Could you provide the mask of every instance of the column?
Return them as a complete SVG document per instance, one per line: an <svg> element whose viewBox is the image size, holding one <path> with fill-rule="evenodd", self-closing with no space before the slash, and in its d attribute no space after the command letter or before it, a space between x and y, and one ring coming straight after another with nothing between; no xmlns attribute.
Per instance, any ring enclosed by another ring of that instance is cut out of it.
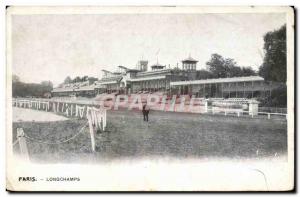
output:
<svg viewBox="0 0 300 197"><path fill-rule="evenodd" d="M221 83L221 93L223 99L223 83Z"/></svg>
<svg viewBox="0 0 300 197"><path fill-rule="evenodd" d="M208 99L205 99L205 111L207 114L208 110Z"/></svg>
<svg viewBox="0 0 300 197"><path fill-rule="evenodd" d="M243 94L244 99L245 97L245 83L244 81Z"/></svg>
<svg viewBox="0 0 300 197"><path fill-rule="evenodd" d="M237 93L238 87L238 83L236 81L236 99L237 97Z"/></svg>
<svg viewBox="0 0 300 197"><path fill-rule="evenodd" d="M253 80L252 82L252 90L251 88L252 97L253 99Z"/></svg>

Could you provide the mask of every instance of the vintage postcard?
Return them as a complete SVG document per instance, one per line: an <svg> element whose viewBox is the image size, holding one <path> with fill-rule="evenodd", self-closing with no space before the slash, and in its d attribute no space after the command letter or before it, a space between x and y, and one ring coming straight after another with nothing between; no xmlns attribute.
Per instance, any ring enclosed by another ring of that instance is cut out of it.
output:
<svg viewBox="0 0 300 197"><path fill-rule="evenodd" d="M7 42L6 137L7 146L6 163L6 190L11 191L292 191L294 187L294 8L281 6L273 7L196 7L159 6L133 7L36 7L8 6L6 15L7 27L6 38Z"/></svg>

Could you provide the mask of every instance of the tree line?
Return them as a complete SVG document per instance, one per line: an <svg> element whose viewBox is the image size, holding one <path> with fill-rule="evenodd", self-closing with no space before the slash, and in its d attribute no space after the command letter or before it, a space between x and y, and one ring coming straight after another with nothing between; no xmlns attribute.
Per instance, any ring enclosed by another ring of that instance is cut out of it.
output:
<svg viewBox="0 0 300 197"><path fill-rule="evenodd" d="M93 77L89 77L86 75L82 77L78 76L77 76L73 79L69 76L67 76L64 80L62 84L59 85L62 86L64 84L76 83L81 82L89 81L90 85L91 84L98 80L98 78Z"/></svg>
<svg viewBox="0 0 300 197"><path fill-rule="evenodd" d="M278 88L272 91L272 96L266 101L262 101L264 106L286 107L287 101L287 88L286 84L287 74L287 57L286 44L287 46L286 39L286 25L283 26L276 30L268 32L264 35L264 56L263 63L260 67L258 73L261 76L267 81L276 82L282 84Z"/></svg>
<svg viewBox="0 0 300 197"><path fill-rule="evenodd" d="M225 58L220 55L216 53L211 55L210 60L206 62L207 69L204 69L197 71L197 79L217 78L236 77L246 76L259 75L263 77L267 81L271 81L285 83L286 81L286 25L284 25L276 30L268 32L263 36L264 42L264 47L263 45L264 52L264 56L262 66L261 64L257 72L250 67L244 67L240 66L236 63L234 59L230 58Z"/></svg>
<svg viewBox="0 0 300 197"><path fill-rule="evenodd" d="M49 97L51 96L51 92L53 88L53 85L51 81L43 81L40 83L27 83L21 82L19 77L16 75L12 75L12 96L15 97Z"/></svg>
<svg viewBox="0 0 300 197"><path fill-rule="evenodd" d="M212 54L210 60L206 62L207 69L197 71L197 79L222 78L230 77L234 77L249 76L258 75L264 78L266 82L274 82L281 85L277 88L272 90L271 96L265 100L260 101L264 106L281 107L286 107L287 99L287 89L286 85L287 73L286 34L286 25L284 25L278 29L271 31L266 33L263 38L264 42L263 51L264 49L263 61L258 70L259 71L255 71L250 67L242 67L238 65L233 59L229 58L225 58L218 54Z"/></svg>
<svg viewBox="0 0 300 197"><path fill-rule="evenodd" d="M207 68L205 71L204 69L197 71L197 75L196 78L199 79L220 78L236 77L249 76L257 75L257 73L250 67L242 67L238 65L237 64L234 60L234 59L229 58L225 58L220 55L216 53L211 55L211 59L207 62L206 61Z"/></svg>

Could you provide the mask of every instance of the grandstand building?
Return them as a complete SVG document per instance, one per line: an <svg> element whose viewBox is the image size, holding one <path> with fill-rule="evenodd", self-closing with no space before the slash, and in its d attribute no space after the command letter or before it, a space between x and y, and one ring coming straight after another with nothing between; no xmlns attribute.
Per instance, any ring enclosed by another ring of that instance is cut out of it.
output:
<svg viewBox="0 0 300 197"><path fill-rule="evenodd" d="M195 95L198 97L223 98L249 98L266 97L271 96L271 90L276 88L282 84L275 83L271 83L265 82L263 77L258 76L248 76L244 77L220 78L200 80L181 81L171 82L170 85L172 87L173 93L182 94L186 94Z"/></svg>
<svg viewBox="0 0 300 197"><path fill-rule="evenodd" d="M95 96L95 92L96 84L92 83L88 82L90 81L86 81L84 82L79 82L75 83L63 84L60 86L52 90L52 96L56 97L67 96L78 96L91 97Z"/></svg>
<svg viewBox="0 0 300 197"><path fill-rule="evenodd" d="M259 76L236 77L230 78L207 79L199 80L196 79L197 71L197 61L191 57L187 57L189 58L182 60L182 67L169 68L170 66L158 64L158 62L148 68L148 61L144 60L140 60L137 64L135 69L131 69L123 66L118 66L118 72L113 72L106 70L102 70L103 74L101 79L91 84L87 82L64 84L60 88L55 88L52 92L53 96L68 96L72 95L92 97L101 94L112 94L110 93L123 94L150 93L159 92L170 95L173 94L184 94L195 95L199 97L232 98L230 97L244 98L265 97L270 95L272 89L278 87L278 84L265 82L263 78Z"/></svg>

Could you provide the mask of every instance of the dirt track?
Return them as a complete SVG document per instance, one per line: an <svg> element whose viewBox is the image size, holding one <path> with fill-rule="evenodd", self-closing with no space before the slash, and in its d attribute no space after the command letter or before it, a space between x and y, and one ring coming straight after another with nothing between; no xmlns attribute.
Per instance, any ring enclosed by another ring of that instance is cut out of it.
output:
<svg viewBox="0 0 300 197"><path fill-rule="evenodd" d="M30 109L13 107L13 122L19 122L21 121L26 122L30 121L41 122L50 122L54 121L67 120L67 118L63 116L56 115L56 114L43 111L39 111Z"/></svg>

